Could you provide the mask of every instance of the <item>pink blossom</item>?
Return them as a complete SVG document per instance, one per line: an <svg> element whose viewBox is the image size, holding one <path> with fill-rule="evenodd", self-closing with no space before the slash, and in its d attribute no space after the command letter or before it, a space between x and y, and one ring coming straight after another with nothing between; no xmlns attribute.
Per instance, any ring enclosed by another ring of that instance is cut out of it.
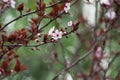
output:
<svg viewBox="0 0 120 80"><path fill-rule="evenodd" d="M50 35L54 40L58 40L58 39L62 38L62 33L63 35L62 31L57 30L56 31L54 27L50 29L48 33L49 37Z"/></svg>
<svg viewBox="0 0 120 80"><path fill-rule="evenodd" d="M3 2L9 3L12 8L16 8L15 7L16 2L13 0L3 0Z"/></svg>
<svg viewBox="0 0 120 80"><path fill-rule="evenodd" d="M68 23L68 26L72 26L73 24L72 20L71 22L70 20Z"/></svg>
<svg viewBox="0 0 120 80"><path fill-rule="evenodd" d="M111 5L110 0L100 0L100 3L105 5L110 6Z"/></svg>
<svg viewBox="0 0 120 80"><path fill-rule="evenodd" d="M64 9L66 13L69 11L70 7L70 3L66 3Z"/></svg>
<svg viewBox="0 0 120 80"><path fill-rule="evenodd" d="M15 3L17 3L13 0L10 0L10 4L12 8L15 8Z"/></svg>
<svg viewBox="0 0 120 80"><path fill-rule="evenodd" d="M62 37L62 31L55 30L55 33L53 33L52 38L55 40L61 39Z"/></svg>
<svg viewBox="0 0 120 80"><path fill-rule="evenodd" d="M100 64L100 65L105 71L108 67L109 62L108 59L104 58L106 59L101 59Z"/></svg>
<svg viewBox="0 0 120 80"><path fill-rule="evenodd" d="M10 3L11 7L14 8L15 8L15 3L17 3L13 0L11 0Z"/></svg>
<svg viewBox="0 0 120 80"><path fill-rule="evenodd" d="M3 0L3 2L8 2L8 0Z"/></svg>
<svg viewBox="0 0 120 80"><path fill-rule="evenodd" d="M98 47L95 53L95 55L98 59L101 58L102 54L102 48L100 47Z"/></svg>
<svg viewBox="0 0 120 80"><path fill-rule="evenodd" d="M113 19L115 18L116 14L114 10L109 10L106 14L107 17L112 20Z"/></svg>

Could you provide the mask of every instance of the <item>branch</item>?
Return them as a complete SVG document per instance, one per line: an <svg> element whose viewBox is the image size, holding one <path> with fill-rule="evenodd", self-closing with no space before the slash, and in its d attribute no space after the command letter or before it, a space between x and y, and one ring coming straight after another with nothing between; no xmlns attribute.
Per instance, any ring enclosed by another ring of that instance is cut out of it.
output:
<svg viewBox="0 0 120 80"><path fill-rule="evenodd" d="M6 24L1 28L0 27L0 31L1 31L5 28L10 24L26 16L36 13L42 11L40 10L34 10L36 11L32 11L19 16ZM45 9L50 8L54 6L63 2L64 1L60 1L56 3L46 7L47 8Z"/></svg>

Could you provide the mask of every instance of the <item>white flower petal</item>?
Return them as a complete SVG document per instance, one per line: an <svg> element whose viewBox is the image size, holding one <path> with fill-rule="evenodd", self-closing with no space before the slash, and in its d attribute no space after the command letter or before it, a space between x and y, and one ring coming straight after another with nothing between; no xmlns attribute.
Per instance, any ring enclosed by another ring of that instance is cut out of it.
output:
<svg viewBox="0 0 120 80"><path fill-rule="evenodd" d="M73 79L70 73L66 73L65 78L65 80L73 80Z"/></svg>
<svg viewBox="0 0 120 80"><path fill-rule="evenodd" d="M113 19L115 18L116 14L114 10L109 10L106 14L107 17L112 20Z"/></svg>
<svg viewBox="0 0 120 80"><path fill-rule="evenodd" d="M67 13L69 11L70 7L70 3L66 3L64 9L65 12Z"/></svg>
<svg viewBox="0 0 120 80"><path fill-rule="evenodd" d="M15 8L15 6L16 2L13 0L11 0L10 3L11 7L14 8Z"/></svg>
<svg viewBox="0 0 120 80"><path fill-rule="evenodd" d="M105 71L108 67L108 63L109 64L107 60L108 59L102 59L100 63L100 65Z"/></svg>
<svg viewBox="0 0 120 80"><path fill-rule="evenodd" d="M55 27L53 27L49 30L48 35L53 35L53 34Z"/></svg>
<svg viewBox="0 0 120 80"><path fill-rule="evenodd" d="M95 16L96 8L94 4L88 4L84 3L83 5L82 12L84 18L90 26L95 26Z"/></svg>
<svg viewBox="0 0 120 80"><path fill-rule="evenodd" d="M54 27L50 29L48 33L48 35L50 35L54 40L58 40L58 39L62 38L62 33L63 35L62 31L56 30L54 30Z"/></svg>
<svg viewBox="0 0 120 80"><path fill-rule="evenodd" d="M72 26L73 22L72 24L72 21L69 21L67 25L70 26Z"/></svg>

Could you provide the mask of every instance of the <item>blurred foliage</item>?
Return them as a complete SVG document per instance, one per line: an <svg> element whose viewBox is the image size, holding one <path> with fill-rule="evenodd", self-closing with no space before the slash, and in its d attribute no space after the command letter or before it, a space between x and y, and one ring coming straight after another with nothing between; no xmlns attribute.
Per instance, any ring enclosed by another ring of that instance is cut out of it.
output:
<svg viewBox="0 0 120 80"><path fill-rule="evenodd" d="M55 44L49 43L51 44L48 44L40 46L40 51L36 50L31 50L31 48L26 47L22 47L17 50L16 53L20 55L20 61L28 67L28 70L14 74L5 78L4 80L51 80L55 74L54 75L54 71L55 73L65 68L65 65L63 65L60 64L54 60L53 55L54 51L57 51L58 53L58 58L62 61L59 61L63 64L64 64L63 54L61 48L60 44ZM75 50L75 47L78 42L75 34L72 34L67 37L69 38L65 38L65 36L61 41L61 43L65 43L63 44L65 51L64 55L68 58L72 57L73 54ZM11 33L16 30L18 30L22 28L29 28L29 21L30 17L34 17L37 15L32 14L32 15L24 17L25 18L20 19L17 21L13 23L6 28L7 32L7 34ZM74 10L76 10L74 7L73 12L71 9L71 15L73 16L67 15L63 15L62 17L64 18L60 19L56 19L58 20L52 22L45 30L44 33L47 33L50 28L54 26L57 27L67 27L67 22L69 22L71 20L75 21L75 18L73 18L74 14ZM4 13L2 18L0 18L1 22L3 22L5 24L12 20L18 16L19 16L19 12L15 11L15 9L9 9ZM35 10L35 0L17 0L16 5L16 7L19 3L24 2L25 6L25 9L23 10L27 10L27 8L31 8L31 10ZM40 27L44 26L49 20L48 19L44 19L41 24ZM50 0L45 0L45 2L47 5L48 7ZM46 12L50 12L51 9L47 9ZM35 44L34 42L30 44ZM76 12L78 12L77 10ZM58 24L60 25L57 25Z"/></svg>
<svg viewBox="0 0 120 80"><path fill-rule="evenodd" d="M4 80L51 80L55 74L65 68L64 59L63 55L65 55L66 58L71 60L73 62L78 56L82 56L87 50L83 43L80 43L80 42L75 34L70 34L67 39L65 36L60 42L63 43L64 53L62 51L60 43L56 44L50 43L40 46L40 51L36 50L31 50L31 48L23 47L19 48L16 52L20 55L20 62L21 60L23 64L27 65L28 69L28 70L21 72L17 73L19 74L14 74L5 78ZM54 26L58 28L61 27L67 27L67 22L71 20L74 21L79 17L81 16L81 7L80 2L79 2L75 4L70 11L70 15L65 15L61 16L63 17L62 19L58 19L50 24L45 30L44 33L47 33L50 28ZM33 15L27 16L13 23L6 28L8 34L14 31L25 27L25 28L29 28L29 21L30 17L35 17L34 13ZM117 36L113 39L109 39L107 43L104 51L108 53L111 51L120 51L120 47L117 42L120 38L118 32L117 34L116 30L109 32L115 36ZM80 62L79 65L75 66L70 72L72 75L75 74L77 75L78 72L83 72L87 74L89 73L87 72L89 68L92 64L89 60L91 60L91 58L89 56L88 58ZM18 12L13 9L10 9L6 11L2 18L0 18L0 21L4 23L4 24L10 21L15 18L19 15L19 12ZM17 2L16 7L20 2L24 2L25 6L25 10L27 10L27 8L32 8L30 9L35 10L35 0L17 0ZM109 70L109 74L107 75L111 75L111 77L117 76L116 75L117 69L119 68L120 62L119 64L120 56L111 67L113 67L113 68ZM78 26L81 28L77 31L80 32L85 36L85 38L89 40L90 38L90 34L85 32L86 30L87 29L83 27L84 25L85 24ZM58 53L58 58L63 65L59 64L59 62L54 59L53 54L53 53L57 51ZM42 27L47 21L48 23L48 19L44 19L39 27ZM47 5L49 5L49 2L53 0L44 0ZM79 48L78 49L77 53L75 53L77 48ZM49 9L46 11L48 12L51 10ZM30 44L35 44L34 42Z"/></svg>

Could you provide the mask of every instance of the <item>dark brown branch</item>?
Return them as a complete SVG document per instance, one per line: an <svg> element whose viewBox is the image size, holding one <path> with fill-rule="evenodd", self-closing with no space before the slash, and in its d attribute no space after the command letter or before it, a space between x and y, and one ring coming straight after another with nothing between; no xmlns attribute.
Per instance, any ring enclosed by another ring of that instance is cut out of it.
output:
<svg viewBox="0 0 120 80"><path fill-rule="evenodd" d="M0 27L0 31L1 31L10 24L26 16L36 13L42 11L40 10L34 10L36 11L32 11L25 14L19 16L6 24L1 28ZM51 5L46 7L47 10L47 8L51 8L51 7L61 3L64 1L60 1L55 4L53 4Z"/></svg>

